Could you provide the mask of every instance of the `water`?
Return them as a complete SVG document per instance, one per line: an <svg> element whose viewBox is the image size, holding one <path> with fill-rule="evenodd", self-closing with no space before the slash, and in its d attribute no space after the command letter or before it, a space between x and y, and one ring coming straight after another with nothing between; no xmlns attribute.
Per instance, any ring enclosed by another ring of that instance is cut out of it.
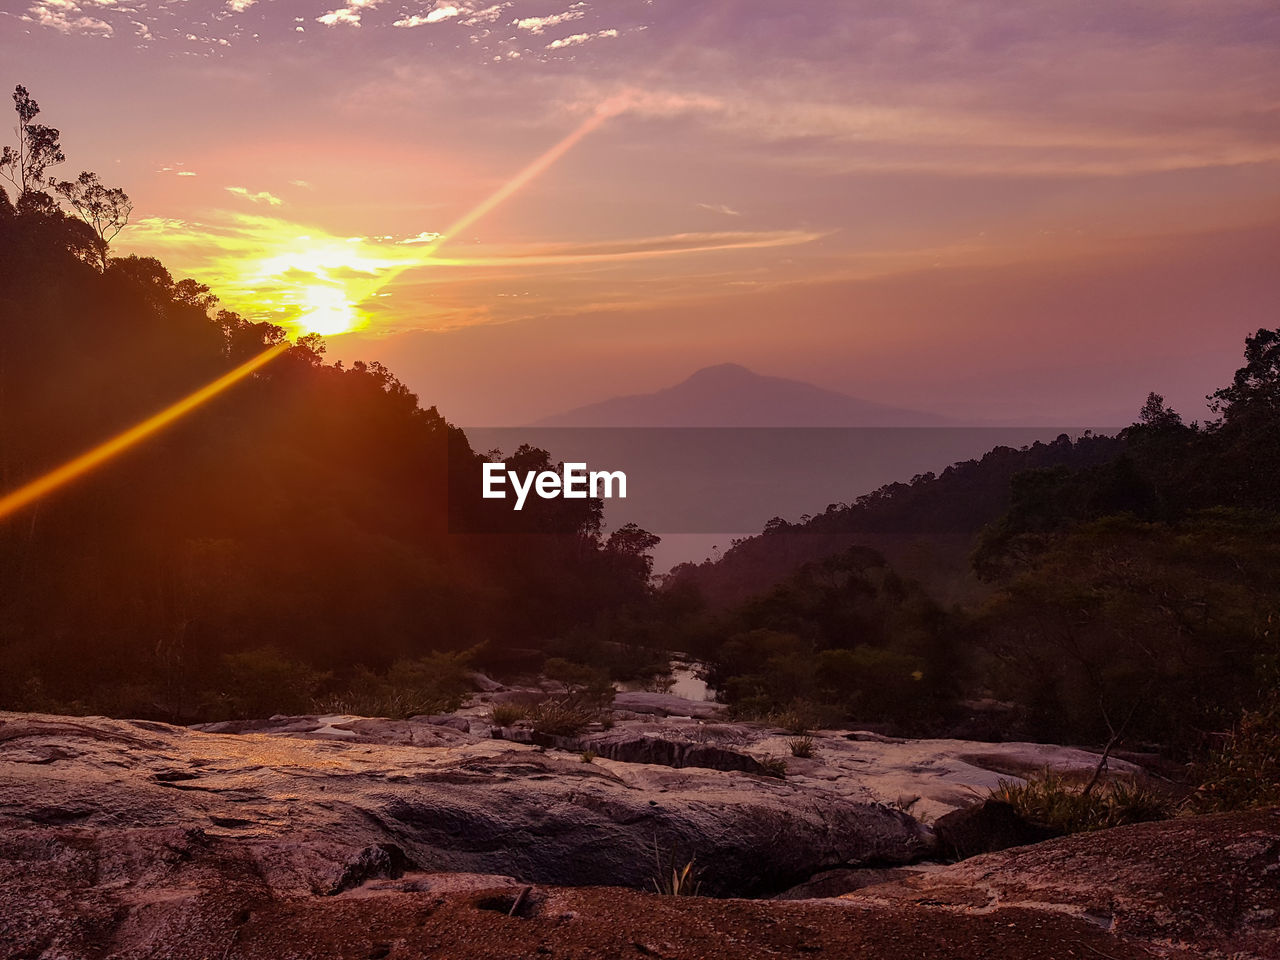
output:
<svg viewBox="0 0 1280 960"><path fill-rule="evenodd" d="M675 696L699 702L714 699L714 693L703 680L697 676L697 672L702 665L695 661L672 660L670 664L672 677L675 681L668 692ZM625 682L614 685L621 691L633 691L646 689L645 684L638 682Z"/></svg>
<svg viewBox="0 0 1280 960"><path fill-rule="evenodd" d="M672 694L689 700L702 701L713 699L714 693L702 679L696 674L701 664L690 662L672 661L672 676L676 680L670 690Z"/></svg>

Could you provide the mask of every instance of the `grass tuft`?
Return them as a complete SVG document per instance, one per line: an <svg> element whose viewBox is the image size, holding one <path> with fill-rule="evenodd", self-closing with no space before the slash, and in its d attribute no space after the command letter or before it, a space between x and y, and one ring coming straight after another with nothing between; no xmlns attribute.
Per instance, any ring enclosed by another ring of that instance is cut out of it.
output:
<svg viewBox="0 0 1280 960"><path fill-rule="evenodd" d="M811 735L806 734L788 741L788 745L791 755L796 758L806 759L811 758L815 755L816 749L816 743L814 739Z"/></svg>
<svg viewBox="0 0 1280 960"><path fill-rule="evenodd" d="M1174 805L1171 800L1130 778L1101 781L1088 794L1082 786L1071 783L1061 775L1047 769L1023 782L1003 780L990 793L991 798L1007 802L1027 820L1064 833L1076 833L1168 818L1174 814Z"/></svg>
<svg viewBox="0 0 1280 960"><path fill-rule="evenodd" d="M763 758L757 758L762 768L762 775L779 779L785 779L787 772L787 761L779 757L765 757Z"/></svg>
<svg viewBox="0 0 1280 960"><path fill-rule="evenodd" d="M656 874L650 881L656 893L667 896L698 896L701 888L701 881L696 864L696 857L689 860L682 867L678 866L674 850L664 861L655 836L654 855Z"/></svg>
<svg viewBox="0 0 1280 960"><path fill-rule="evenodd" d="M510 727L526 718L528 711L528 706L517 703L510 702L506 703L498 703L493 705L490 712L490 718L493 725L500 727Z"/></svg>

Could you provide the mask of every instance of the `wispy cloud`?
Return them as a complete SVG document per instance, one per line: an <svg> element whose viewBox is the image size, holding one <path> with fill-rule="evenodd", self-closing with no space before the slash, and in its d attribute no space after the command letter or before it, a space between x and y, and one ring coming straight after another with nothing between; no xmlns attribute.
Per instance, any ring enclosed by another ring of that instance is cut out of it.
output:
<svg viewBox="0 0 1280 960"><path fill-rule="evenodd" d="M595 39L614 38L619 37L619 31L615 29L606 29L590 33L581 33L572 35L553 41L546 45L546 49L553 50L583 44Z"/></svg>
<svg viewBox="0 0 1280 960"><path fill-rule="evenodd" d="M463 22L470 27L495 22L506 7L511 5L510 0L506 2L494 4L471 12Z"/></svg>
<svg viewBox="0 0 1280 960"><path fill-rule="evenodd" d="M393 27L409 28L436 23L458 17L463 13L463 9L448 0L437 0L432 9L424 15L413 15L402 18L393 22Z"/></svg>
<svg viewBox="0 0 1280 960"><path fill-rule="evenodd" d="M37 0L21 19L65 33L82 33L108 37L114 33L113 27L107 22L97 17L88 15L76 0ZM95 4L86 0L86 5L90 7L101 6L110 6L111 4Z"/></svg>
<svg viewBox="0 0 1280 960"><path fill-rule="evenodd" d="M435 256L431 261L434 265L464 267L585 265L738 250L764 249L802 245L814 242L824 236L823 232L803 230L779 230L775 231L743 231L699 233L682 233L637 239L592 243L531 244L514 246L503 252L478 256Z"/></svg>
<svg viewBox="0 0 1280 960"><path fill-rule="evenodd" d="M347 5L324 14L316 18L317 22L327 26L347 25L356 27L360 26L363 12L377 6L383 0L348 0Z"/></svg>
<svg viewBox="0 0 1280 960"><path fill-rule="evenodd" d="M280 206L283 202L280 198L266 191L252 192L246 188L238 186L227 186L226 191L235 195L249 200L255 203L264 203L270 206Z"/></svg>
<svg viewBox="0 0 1280 960"><path fill-rule="evenodd" d="M541 34L548 28L579 19L585 16L585 10L580 8L548 16L519 18L511 22L517 29L528 31L536 35Z"/></svg>
<svg viewBox="0 0 1280 960"><path fill-rule="evenodd" d="M727 216L738 217L742 215L741 212L726 205L720 204L711 204L699 202L697 205L699 208Z"/></svg>
<svg viewBox="0 0 1280 960"><path fill-rule="evenodd" d="M486 253L477 257L466 247L425 248L441 235L429 230L412 237L335 235L317 226L264 214L218 213L195 219L145 218L133 227L124 248L161 256L176 262L202 282L211 284L228 307L252 317L289 325L300 318L316 287L337 290L344 301L381 317L386 304L416 297L424 286L436 292L436 304L429 309L433 326L482 322L496 303L495 276L505 283L543 283L551 270L558 276L662 258L706 258L729 251L758 251L807 245L823 235L813 231L730 231L676 234L585 243L545 242L486 245ZM444 316L440 291L465 288L486 291L470 304L451 304ZM617 287L623 275L611 273L611 287ZM574 309L564 301L556 309ZM648 288L642 281L633 292ZM590 297L602 292L593 285Z"/></svg>
<svg viewBox="0 0 1280 960"><path fill-rule="evenodd" d="M431 243L443 238L443 234L436 232L432 232L424 231L414 236L395 241L398 243L404 245Z"/></svg>

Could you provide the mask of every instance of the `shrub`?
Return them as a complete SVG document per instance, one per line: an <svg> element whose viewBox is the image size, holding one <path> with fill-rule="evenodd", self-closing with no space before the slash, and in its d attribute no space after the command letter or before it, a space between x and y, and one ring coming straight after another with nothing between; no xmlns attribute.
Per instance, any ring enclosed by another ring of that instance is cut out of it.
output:
<svg viewBox="0 0 1280 960"><path fill-rule="evenodd" d="M490 713L490 719L495 726L504 727L509 727L526 718L529 708L525 705L513 702L493 704Z"/></svg>
<svg viewBox="0 0 1280 960"><path fill-rule="evenodd" d="M572 736L580 733L601 717L600 707L580 701L571 696L547 698L528 709L527 718L535 732L552 736Z"/></svg>
<svg viewBox="0 0 1280 960"><path fill-rule="evenodd" d="M766 722L777 716L772 702L767 696L760 695L746 697L730 698L727 713L728 718L734 721L757 721Z"/></svg>
<svg viewBox="0 0 1280 960"><path fill-rule="evenodd" d="M815 741L813 737L809 735L805 735L787 741L792 757L807 759L813 757L815 753Z"/></svg>
<svg viewBox="0 0 1280 960"><path fill-rule="evenodd" d="M863 646L850 649L823 650L817 656L817 673L821 680L819 686L827 698L840 700L860 719L904 719L923 708L923 704L934 692L931 686L925 683L927 663L920 657L900 651Z"/></svg>
<svg viewBox="0 0 1280 960"><path fill-rule="evenodd" d="M325 713L342 713L399 719L420 715L450 712L460 707L467 688L467 669L470 653L436 653L418 659L397 661L382 675L362 666L358 667L343 691L315 701L315 709Z"/></svg>
<svg viewBox="0 0 1280 960"><path fill-rule="evenodd" d="M650 881L656 893L668 896L697 896L701 888L701 882L696 865L696 858L691 858L681 867L677 866L677 858L674 850L664 861L655 837L654 848L654 858L657 873Z"/></svg>
<svg viewBox="0 0 1280 960"><path fill-rule="evenodd" d="M609 723L612 719L611 707L616 693L607 675L588 666L577 664L558 658L546 661L546 676L564 685L565 691L532 704L527 711L526 718L536 732L554 736L570 736L580 733L594 722Z"/></svg>
<svg viewBox="0 0 1280 960"><path fill-rule="evenodd" d="M787 763L785 759L778 757L766 757L764 758L758 758L764 776L780 779L784 779L787 773Z"/></svg>
<svg viewBox="0 0 1280 960"><path fill-rule="evenodd" d="M599 755L593 751L589 749L583 751L580 755L581 762L589 764L593 762L595 758Z"/></svg>
<svg viewBox="0 0 1280 960"><path fill-rule="evenodd" d="M266 718L276 714L300 714L310 711L315 693L328 677L285 657L272 647L267 647L223 656L219 675L219 689L210 695L213 711L242 719Z"/></svg>
<svg viewBox="0 0 1280 960"><path fill-rule="evenodd" d="M1100 781L1092 791L1086 793L1084 787L1070 783L1061 775L1047 769L1023 782L1003 780L990 793L991 798L1009 803L1026 820L1066 834L1087 831L1168 818L1174 811L1173 802L1131 779Z"/></svg>
<svg viewBox="0 0 1280 960"><path fill-rule="evenodd" d="M1263 806L1280 805L1280 695L1273 695L1261 709L1245 713L1225 745L1195 767L1193 772L1200 785L1190 801L1191 808L1199 812L1223 811Z"/></svg>
<svg viewBox="0 0 1280 960"><path fill-rule="evenodd" d="M608 674L591 666L572 662L562 658L551 658L544 663L543 673L548 679L561 683L567 691L592 691L599 695L606 690L612 690L612 685Z"/></svg>

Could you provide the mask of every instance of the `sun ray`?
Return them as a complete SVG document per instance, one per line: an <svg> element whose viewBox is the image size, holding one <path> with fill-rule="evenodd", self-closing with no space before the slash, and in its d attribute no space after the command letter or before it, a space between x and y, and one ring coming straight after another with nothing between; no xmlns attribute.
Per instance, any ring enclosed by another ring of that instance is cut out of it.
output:
<svg viewBox="0 0 1280 960"><path fill-rule="evenodd" d="M144 440L267 364L290 345L286 342L270 347L238 367L154 415L40 477L0 498L0 520L73 481ZM463 230L491 211L548 168L617 110L606 104L598 109L572 132L546 151L455 222L448 233L432 240L411 264L401 266L380 278L373 288L374 293L405 269L427 261L447 238ZM356 311L342 287L316 282L307 285L303 294L304 319L314 318L303 332L338 333L349 329L356 321ZM288 262L288 269L320 268L314 275L339 267L355 269L349 256L339 258L332 268L325 257L313 255L311 263Z"/></svg>
<svg viewBox="0 0 1280 960"><path fill-rule="evenodd" d="M0 520L80 477L162 429L256 371L276 357L291 344L284 342L271 347L215 380L141 422L53 470L0 498Z"/></svg>
<svg viewBox="0 0 1280 960"><path fill-rule="evenodd" d="M374 288L375 293L394 281L407 270L424 265L433 258L437 250L451 239L457 236L543 173L607 120L624 110L623 102L616 98L602 104L571 132L515 174L491 194L450 225L447 230L426 244L412 261L394 267L384 273Z"/></svg>

